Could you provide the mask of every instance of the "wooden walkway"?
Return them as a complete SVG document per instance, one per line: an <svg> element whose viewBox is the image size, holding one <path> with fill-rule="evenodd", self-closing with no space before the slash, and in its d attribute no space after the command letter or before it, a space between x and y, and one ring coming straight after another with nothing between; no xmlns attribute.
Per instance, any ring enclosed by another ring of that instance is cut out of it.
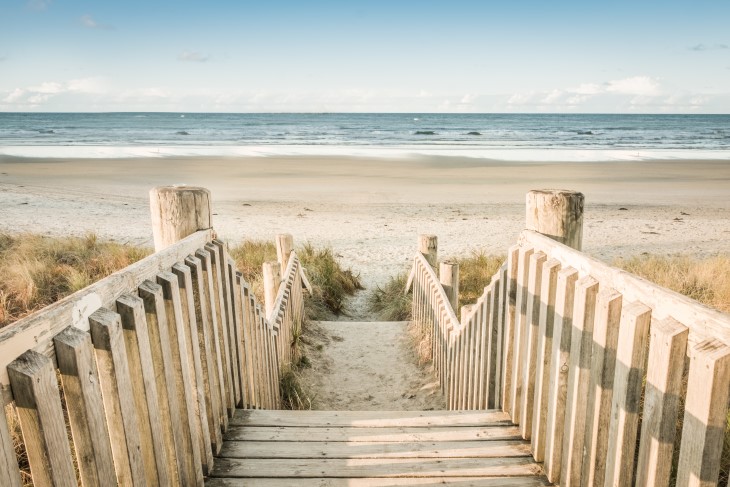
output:
<svg viewBox="0 0 730 487"><path fill-rule="evenodd" d="M540 465L531 458L529 442L520 437L519 428L513 425L505 413L494 411L305 411L237 410L226 434L221 452L215 460L214 468L206 482L209 487L245 486L366 486L453 484L463 486L540 486L549 485Z"/></svg>

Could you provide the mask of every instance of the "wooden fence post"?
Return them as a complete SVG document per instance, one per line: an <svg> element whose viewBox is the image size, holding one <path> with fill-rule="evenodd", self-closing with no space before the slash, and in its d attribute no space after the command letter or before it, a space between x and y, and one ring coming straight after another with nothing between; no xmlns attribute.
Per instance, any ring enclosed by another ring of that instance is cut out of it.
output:
<svg viewBox="0 0 730 487"><path fill-rule="evenodd" d="M455 262L441 262L439 272L440 278L440 282L444 290L455 313L458 311L459 285L459 265Z"/></svg>
<svg viewBox="0 0 730 487"><path fill-rule="evenodd" d="M583 193L567 190L532 190L526 194L526 228L540 233L577 250L582 250L582 237L584 198Z"/></svg>
<svg viewBox="0 0 730 487"><path fill-rule="evenodd" d="M281 281L281 273L279 263L274 261L263 263L263 271L264 285L265 301L266 317L268 318L271 314L274 308L275 303Z"/></svg>
<svg viewBox="0 0 730 487"><path fill-rule="evenodd" d="M161 186L150 189L150 205L155 251L159 251L184 238L198 231L212 228L212 210L210 193L206 188L187 186Z"/></svg>
<svg viewBox="0 0 730 487"><path fill-rule="evenodd" d="M291 253L293 249L293 236L290 234L278 234L275 238L277 255L277 260L280 265L280 273L282 277L286 270Z"/></svg>
<svg viewBox="0 0 730 487"><path fill-rule="evenodd" d="M437 269L438 257L438 240L436 235L420 234L418 241L418 251L422 253L433 269Z"/></svg>

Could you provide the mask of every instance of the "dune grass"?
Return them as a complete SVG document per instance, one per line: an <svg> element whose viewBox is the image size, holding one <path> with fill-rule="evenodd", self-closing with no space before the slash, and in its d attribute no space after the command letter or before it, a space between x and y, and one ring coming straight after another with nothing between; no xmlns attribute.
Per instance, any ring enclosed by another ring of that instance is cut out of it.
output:
<svg viewBox="0 0 730 487"><path fill-rule="evenodd" d="M504 261L506 257L499 255L498 256L487 254L483 251L473 251L470 255L454 259L459 265L459 309L464 305L474 303L483 293L485 287L490 283L492 278ZM460 310L454 310L458 313Z"/></svg>
<svg viewBox="0 0 730 487"><path fill-rule="evenodd" d="M369 292L367 303L370 311L376 315L380 320L387 321L403 321L411 319L412 311L412 297L410 292L406 295L405 288L409 274L405 272L392 277L382 286L378 286Z"/></svg>
<svg viewBox="0 0 730 487"><path fill-rule="evenodd" d="M87 286L104 277L137 261L150 254L152 250L147 248L99 240L96 235L90 234L85 237L47 237L35 234L0 234L0 287L0 328L36 310L44 307L70 294Z"/></svg>

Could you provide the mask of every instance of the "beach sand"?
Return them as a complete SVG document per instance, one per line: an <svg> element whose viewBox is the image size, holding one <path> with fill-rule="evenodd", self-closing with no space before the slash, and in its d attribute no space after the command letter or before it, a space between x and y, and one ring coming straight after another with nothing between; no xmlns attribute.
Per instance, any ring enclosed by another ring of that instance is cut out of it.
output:
<svg viewBox="0 0 730 487"><path fill-rule="evenodd" d="M35 232L51 235L83 235L91 231L106 239L152 245L147 191L155 185L182 184L204 186L213 192L214 226L222 238L234 243L244 239L273 239L277 233L290 232L297 243L330 244L343 263L359 273L368 289L385 281L390 276L409 269L419 233L431 233L439 236L439 257L446 258L481 250L501 255L515 242L524 225L524 194L531 189L558 188L582 191L585 195L584 251L605 261L644 253L709 255L730 250L730 161L665 161L566 163L520 163L461 158L361 159L296 157L284 158L179 158L83 160L0 158L0 232ZM387 362L380 354L344 355L350 362L327 367L331 360L323 355L317 367L337 376L307 373L305 380L313 385L317 404L321 409L348 407L396 409L442 408L442 399L430 393L428 377L416 370L402 381L406 390L394 392L400 400L387 400L393 393L379 374L357 372L376 368ZM369 341L367 327L355 326L322 336L323 343L339 342L334 335L344 337L340 347ZM364 292L354 298L352 322L375 319L363 311ZM359 385L349 392L329 385L356 381ZM387 348L396 355L401 348ZM317 390L317 383L330 384ZM373 390L372 397L361 392Z"/></svg>

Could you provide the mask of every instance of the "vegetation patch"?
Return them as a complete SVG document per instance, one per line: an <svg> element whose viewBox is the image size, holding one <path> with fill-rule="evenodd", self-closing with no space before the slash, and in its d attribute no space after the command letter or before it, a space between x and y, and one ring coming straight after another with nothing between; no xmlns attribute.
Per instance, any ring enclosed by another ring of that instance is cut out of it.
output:
<svg viewBox="0 0 730 487"><path fill-rule="evenodd" d="M370 311L376 315L380 320L387 321L403 321L410 320L412 315L412 293L409 291L406 295L405 288L408 277L408 273L402 273L392 277L382 286L378 286L369 293L367 302Z"/></svg>

